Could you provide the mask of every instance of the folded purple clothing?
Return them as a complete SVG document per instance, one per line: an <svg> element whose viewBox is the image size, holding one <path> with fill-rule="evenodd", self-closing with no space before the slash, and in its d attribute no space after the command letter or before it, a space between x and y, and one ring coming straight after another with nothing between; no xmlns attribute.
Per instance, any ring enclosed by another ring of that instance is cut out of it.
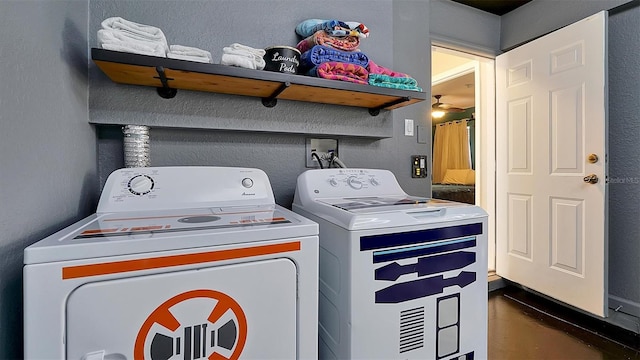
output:
<svg viewBox="0 0 640 360"><path fill-rule="evenodd" d="M308 69L325 62L334 61L359 65L366 68L369 62L367 55L361 52L345 51L340 50L320 45L315 45L309 50L303 53L301 57L301 67L304 69Z"/></svg>

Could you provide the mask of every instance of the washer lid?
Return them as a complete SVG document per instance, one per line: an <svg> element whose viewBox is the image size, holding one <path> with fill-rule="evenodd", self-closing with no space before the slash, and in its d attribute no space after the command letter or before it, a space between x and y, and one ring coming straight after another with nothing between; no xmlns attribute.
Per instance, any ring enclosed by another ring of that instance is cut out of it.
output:
<svg viewBox="0 0 640 360"><path fill-rule="evenodd" d="M318 236L318 224L277 205L262 205L250 207L203 208L138 212L125 212L94 214L26 248L24 252L24 263L28 264L118 255L193 248L208 246L246 243L295 237Z"/></svg>
<svg viewBox="0 0 640 360"><path fill-rule="evenodd" d="M436 199L409 196L391 197L380 197L374 196L372 197L356 197L325 199L317 199L318 202L323 203L348 211L355 213L364 213L372 211L376 212L383 210L396 210L402 208L412 208L418 206L432 206L435 204L447 203Z"/></svg>
<svg viewBox="0 0 640 360"><path fill-rule="evenodd" d="M293 205L294 210L304 215L314 215L348 230L355 230L376 229L429 224L481 217L485 217L487 213L478 206L438 199L432 199L408 196L400 197L335 198L317 199L302 206L295 203Z"/></svg>

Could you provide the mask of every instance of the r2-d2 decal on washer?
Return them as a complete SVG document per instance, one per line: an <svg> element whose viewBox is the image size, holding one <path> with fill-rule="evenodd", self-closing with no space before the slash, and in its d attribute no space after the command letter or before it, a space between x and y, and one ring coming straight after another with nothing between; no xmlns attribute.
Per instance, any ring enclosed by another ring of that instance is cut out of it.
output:
<svg viewBox="0 0 640 360"><path fill-rule="evenodd" d="M406 195L390 171L378 169L324 169L307 171L299 176L292 209L320 225L319 359L388 359L421 360L425 359L460 360L482 359L487 357L487 283L484 279L487 272L487 215L481 208L467 204Z"/></svg>
<svg viewBox="0 0 640 360"><path fill-rule="evenodd" d="M476 252L467 250L474 248L477 244L476 235L482 234L482 222L458 226L424 230L399 234L386 234L361 237L360 242L361 251L373 250L372 262L374 266L385 265L375 268L374 277L383 287L375 292L375 303L398 304L412 300L444 294L445 288L457 286L461 289L476 281L476 272L462 270L476 262ZM460 346L460 293L438 298L435 315L436 331L435 344L437 360L458 353ZM424 308L400 310L399 352L404 353L423 347L425 342L424 335ZM461 269L457 275L445 276L444 274ZM467 360L473 357L473 352L461 358ZM414 275L413 280L405 280L405 275Z"/></svg>

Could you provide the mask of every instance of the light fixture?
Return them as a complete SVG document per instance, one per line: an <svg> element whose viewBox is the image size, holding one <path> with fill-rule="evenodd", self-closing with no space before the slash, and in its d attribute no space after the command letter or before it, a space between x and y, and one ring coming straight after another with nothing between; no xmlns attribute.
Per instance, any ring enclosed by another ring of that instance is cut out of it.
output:
<svg viewBox="0 0 640 360"><path fill-rule="evenodd" d="M441 95L434 95L435 100L436 98L436 103L432 104L432 118L437 118L435 119L441 118L447 113L453 112L456 113L463 112L466 110L452 106L449 104L445 104L440 102Z"/></svg>
<svg viewBox="0 0 640 360"><path fill-rule="evenodd" d="M445 114L445 112L441 110L433 110L431 115L432 117L437 119L442 118Z"/></svg>

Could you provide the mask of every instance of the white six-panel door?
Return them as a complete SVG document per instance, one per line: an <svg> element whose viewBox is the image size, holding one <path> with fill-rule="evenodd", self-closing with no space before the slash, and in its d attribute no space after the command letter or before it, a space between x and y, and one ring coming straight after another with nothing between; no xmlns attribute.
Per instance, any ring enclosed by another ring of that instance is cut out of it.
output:
<svg viewBox="0 0 640 360"><path fill-rule="evenodd" d="M503 277L561 301L599 316L606 316L607 303L606 128L607 119L606 102L606 12L602 12L537 39L497 57L496 62L496 165L497 273ZM591 174L598 178L598 183L586 182Z"/></svg>

